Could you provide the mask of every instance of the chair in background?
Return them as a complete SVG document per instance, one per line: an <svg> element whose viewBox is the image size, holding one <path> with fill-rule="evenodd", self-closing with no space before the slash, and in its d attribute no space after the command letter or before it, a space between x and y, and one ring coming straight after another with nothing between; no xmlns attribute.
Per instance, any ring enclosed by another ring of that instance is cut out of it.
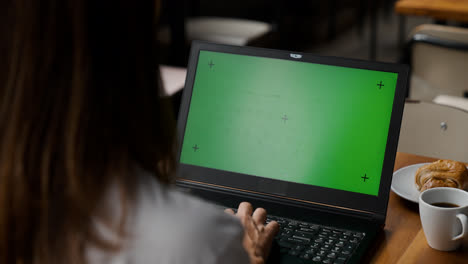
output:
<svg viewBox="0 0 468 264"><path fill-rule="evenodd" d="M433 102L438 104L450 106L461 109L467 111L468 111L468 98L465 98L457 96L443 95L439 95L434 98Z"/></svg>
<svg viewBox="0 0 468 264"><path fill-rule="evenodd" d="M263 36L270 32L272 30L272 26L268 23L259 21L233 18L211 17L194 17L188 19L186 23L186 32L188 41L195 40L203 40L222 44L239 45L246 45Z"/></svg>
<svg viewBox="0 0 468 264"><path fill-rule="evenodd" d="M412 76L410 85L409 98L416 100L432 101L437 95L442 94L464 97L468 97L468 75L466 70L468 67L468 29L450 26L426 24L415 28L410 35L411 39L409 45L411 56Z"/></svg>
<svg viewBox="0 0 468 264"><path fill-rule="evenodd" d="M184 88L187 71L187 69L182 67L176 67L164 65L160 65L160 74L163 87L163 96L172 96Z"/></svg>
<svg viewBox="0 0 468 264"><path fill-rule="evenodd" d="M246 45L258 45L268 41L268 33L272 32L273 28L272 24L260 21L238 18L207 16L200 16L195 11L189 11L189 9L198 9L199 5L198 1L184 0L167 0L163 2L163 9L166 16L166 23L161 26L157 33L157 37L162 47L169 47L169 61L176 65L185 67L188 59L188 48L193 40L199 40L223 44L243 46Z"/></svg>
<svg viewBox="0 0 468 264"><path fill-rule="evenodd" d="M272 26L265 22L243 19L216 17L192 17L185 20L185 41L189 43L193 40L200 40L223 44L236 45L243 46L265 35L272 30ZM163 27L158 34L163 43L170 43L172 34L169 27Z"/></svg>
<svg viewBox="0 0 468 264"><path fill-rule="evenodd" d="M182 98L183 88L184 88L187 71L187 68L169 66L165 65L160 65L160 73L162 85L164 90L162 96L169 98L172 105L174 117L177 118L178 116L180 106Z"/></svg>
<svg viewBox="0 0 468 264"><path fill-rule="evenodd" d="M433 103L418 101L408 101L405 104L399 141L398 151L403 152L431 157L437 157L445 159L451 159L464 162L468 162L468 112L457 108Z"/></svg>

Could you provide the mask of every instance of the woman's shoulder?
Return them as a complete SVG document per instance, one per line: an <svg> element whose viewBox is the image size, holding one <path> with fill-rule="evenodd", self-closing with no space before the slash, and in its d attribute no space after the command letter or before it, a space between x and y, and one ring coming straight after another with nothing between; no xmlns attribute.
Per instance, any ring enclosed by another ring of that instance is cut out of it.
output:
<svg viewBox="0 0 468 264"><path fill-rule="evenodd" d="M221 208L177 190L173 187L161 184L147 172L138 172L140 181L137 198L133 207L132 214L129 220L130 242L132 251L144 253L134 257L140 258L146 255L157 255L159 263L228 263L231 259L238 263L242 259L246 260L247 256L242 247L243 229L240 223L235 217L225 214Z"/></svg>
<svg viewBox="0 0 468 264"><path fill-rule="evenodd" d="M224 226L231 226L240 230L242 228L239 221L234 217L223 212L223 208L193 196L173 186L160 183L149 173L144 172L139 175L141 180L139 185L137 198L134 205L134 210L133 214L138 218L144 216L141 220L144 221L151 218L161 224L182 224L178 228L189 227L195 225L210 227L213 223L218 223Z"/></svg>

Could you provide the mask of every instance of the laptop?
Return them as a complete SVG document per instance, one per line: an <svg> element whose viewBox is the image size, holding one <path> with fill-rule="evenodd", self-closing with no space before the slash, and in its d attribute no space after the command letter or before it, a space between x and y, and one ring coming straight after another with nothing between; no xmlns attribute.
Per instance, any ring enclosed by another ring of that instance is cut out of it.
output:
<svg viewBox="0 0 468 264"><path fill-rule="evenodd" d="M269 260L278 263L357 263L363 261L384 227L394 164L408 78L408 67L404 65L319 56L297 52L193 42L190 55L185 86L178 118L179 166L177 185L196 195L225 207L236 208L241 201L248 201L255 207L264 207L269 215L268 221L277 220L280 224L280 230Z"/></svg>

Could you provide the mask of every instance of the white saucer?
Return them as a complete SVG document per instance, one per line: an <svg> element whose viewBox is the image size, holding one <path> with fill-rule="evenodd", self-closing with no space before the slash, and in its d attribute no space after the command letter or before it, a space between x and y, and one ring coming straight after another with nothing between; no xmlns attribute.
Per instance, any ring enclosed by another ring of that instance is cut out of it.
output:
<svg viewBox="0 0 468 264"><path fill-rule="evenodd" d="M430 163L420 163L401 168L393 173L393 177L391 186L391 190L399 196L405 199L413 202L418 203L419 197L420 192L417 190L415 182L415 174L418 168L424 165Z"/></svg>
<svg viewBox="0 0 468 264"><path fill-rule="evenodd" d="M417 190L415 180L415 174L418 168L422 166L431 163L420 163L401 168L393 173L393 177L391 186L391 190L399 196L407 200L417 203L419 202L419 196L420 192Z"/></svg>

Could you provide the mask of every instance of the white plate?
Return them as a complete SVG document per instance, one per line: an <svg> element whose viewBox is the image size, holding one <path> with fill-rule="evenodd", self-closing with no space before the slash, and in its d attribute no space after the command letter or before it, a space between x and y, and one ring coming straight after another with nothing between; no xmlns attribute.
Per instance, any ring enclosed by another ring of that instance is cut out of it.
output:
<svg viewBox="0 0 468 264"><path fill-rule="evenodd" d="M430 163L420 163L401 168L393 173L393 177L391 186L391 190L398 195L403 198L413 202L418 203L419 197L420 192L417 190L415 182L415 174L418 168L424 165Z"/></svg>
<svg viewBox="0 0 468 264"><path fill-rule="evenodd" d="M418 168L422 166L431 163L420 163L401 168L393 173L393 177L391 186L391 190L399 196L410 201L417 203L419 202L419 196L420 192L417 189L415 181L415 174Z"/></svg>

